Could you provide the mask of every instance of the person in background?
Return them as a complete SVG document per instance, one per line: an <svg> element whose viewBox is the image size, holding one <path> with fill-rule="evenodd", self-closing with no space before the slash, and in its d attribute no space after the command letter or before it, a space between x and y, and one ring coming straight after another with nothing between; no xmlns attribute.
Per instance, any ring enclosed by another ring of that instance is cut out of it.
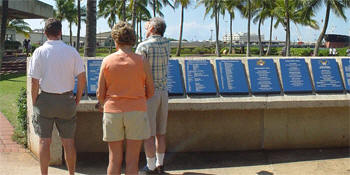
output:
<svg viewBox="0 0 350 175"><path fill-rule="evenodd" d="M349 56L350 56L350 46L346 51L346 55Z"/></svg>
<svg viewBox="0 0 350 175"><path fill-rule="evenodd" d="M337 52L336 48L333 48L332 55L333 56L337 56L338 53Z"/></svg>
<svg viewBox="0 0 350 175"><path fill-rule="evenodd" d="M144 56L144 59L149 62L152 68L152 75L154 82L155 92L153 97L147 101L147 110L150 123L151 133L151 137L144 141L144 146L146 155L147 163L144 169L145 172L149 174L160 173L164 172L163 162L166 149L166 141L165 137L167 124L168 110L168 95L167 80L168 62L170 55L170 41L164 37L166 26L165 22L162 18L156 17L149 20L146 24L146 40L138 45L136 52Z"/></svg>
<svg viewBox="0 0 350 175"><path fill-rule="evenodd" d="M333 56L333 48L329 48L329 56Z"/></svg>
<svg viewBox="0 0 350 175"><path fill-rule="evenodd" d="M80 102L86 81L84 63L76 49L67 45L60 40L62 33L62 25L60 21L50 17L45 24L45 34L48 39L45 43L34 51L30 64L28 76L31 77L31 92L33 108L33 124L35 133L40 137L39 144L39 157L41 172L43 175L47 175L50 158L50 148L53 125L55 124L58 130L64 149L66 164L71 175L75 173L76 153L74 140L76 125L76 107ZM78 80L76 97L72 92L74 88L75 76ZM39 95L39 88L41 91Z"/></svg>
<svg viewBox="0 0 350 175"><path fill-rule="evenodd" d="M28 55L28 40L26 39L24 39L23 44L24 50L26 54L27 57Z"/></svg>
<svg viewBox="0 0 350 175"><path fill-rule="evenodd" d="M103 141L108 142L109 154L109 163L107 173L109 175L121 174L121 169L123 158L123 141L126 140L126 155L125 153L126 169L125 174L138 174L138 168L139 156L143 140L150 137L149 121L147 115L147 107L146 100L152 97L154 93L153 83L150 66L147 60L143 59L141 55L133 53L132 48L136 41L136 36L132 26L125 22L120 22L112 28L111 35L115 43L117 52L111 54L104 59L101 66L98 84L97 97L103 111Z"/></svg>

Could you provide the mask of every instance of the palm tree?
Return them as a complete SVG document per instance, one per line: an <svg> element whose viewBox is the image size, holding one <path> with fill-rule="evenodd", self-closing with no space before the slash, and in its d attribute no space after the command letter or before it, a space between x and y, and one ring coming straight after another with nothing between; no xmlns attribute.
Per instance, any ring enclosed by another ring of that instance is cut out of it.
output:
<svg viewBox="0 0 350 175"><path fill-rule="evenodd" d="M106 19L107 17L107 22L110 28L112 29L116 22L117 10L120 5L121 4L117 3L119 1L113 1L101 0L98 5L98 18L103 17ZM112 41L110 41L109 46L110 44L110 54L112 51ZM111 38L109 39L111 40Z"/></svg>
<svg viewBox="0 0 350 175"><path fill-rule="evenodd" d="M204 5L206 9L205 14L205 16L209 14L211 11L211 18L215 18L216 38L216 53L218 57L221 57L220 51L219 38L219 20L220 14L224 14L225 12L224 5L224 1L218 0L199 0L198 3L198 5L203 4L205 4Z"/></svg>
<svg viewBox="0 0 350 175"><path fill-rule="evenodd" d="M227 1L225 2L225 6L230 16L230 44L229 53L232 54L233 54L232 49L232 44L233 46L232 41L232 23L235 16L234 9L234 8L238 6L240 2L236 0L230 0L232 1Z"/></svg>
<svg viewBox="0 0 350 175"><path fill-rule="evenodd" d="M65 17L69 24L69 28L70 36L69 34L70 41L70 45L72 45L72 25L76 20L77 14L78 12L76 8L75 7L74 0L67 0L65 3Z"/></svg>
<svg viewBox="0 0 350 175"><path fill-rule="evenodd" d="M276 0L271 0L269 4L268 9L267 9L269 13L268 17L270 17L270 29L269 38L269 42L266 54L266 56L270 55L271 50L272 40L273 24L274 19L275 13L274 15L274 10L276 7Z"/></svg>
<svg viewBox="0 0 350 175"><path fill-rule="evenodd" d="M266 54L266 56L270 55L272 42L272 38L273 24L274 18L273 14L271 14L270 19L270 28L269 41L268 48ZM271 11L273 11L272 9Z"/></svg>
<svg viewBox="0 0 350 175"><path fill-rule="evenodd" d="M7 24L7 28L9 29L13 29L17 32L15 33L21 33L26 37L28 38L29 36L29 34L32 30L27 22L26 22L22 19L14 19L8 22L10 23Z"/></svg>
<svg viewBox="0 0 350 175"><path fill-rule="evenodd" d="M136 16L137 4L138 3L137 0L131 0L130 6L131 4L132 8L132 26L135 31Z"/></svg>
<svg viewBox="0 0 350 175"><path fill-rule="evenodd" d="M250 55L250 29L251 19L254 14L252 16L252 9L251 0L241 0L237 7L243 16L247 18L248 19L247 36L247 57L251 56Z"/></svg>
<svg viewBox="0 0 350 175"><path fill-rule="evenodd" d="M74 16L77 13L74 8L74 0L55 0L56 4L56 8L54 11L54 17L62 22L63 20L67 20L69 22L70 30L70 45L72 45L72 33L71 26L74 20ZM61 40L63 37L63 35L61 35Z"/></svg>
<svg viewBox="0 0 350 175"><path fill-rule="evenodd" d="M180 29L180 33L179 37L178 46L176 54L176 56L180 56L181 50L181 46L183 31L183 23L184 13L184 9L187 8L190 3L190 0L176 0L175 2L175 6L181 5L181 18Z"/></svg>
<svg viewBox="0 0 350 175"><path fill-rule="evenodd" d="M136 8L136 13L138 14L136 14L139 25L139 40L142 41L142 21L147 21L152 17L151 14L147 8L147 6L148 0L138 0L138 4Z"/></svg>
<svg viewBox="0 0 350 175"><path fill-rule="evenodd" d="M87 57L92 57L96 56L96 0L87 0L87 13L86 30L85 47L84 52L84 56Z"/></svg>
<svg viewBox="0 0 350 175"><path fill-rule="evenodd" d="M6 27L8 16L8 0L2 0L2 12L1 27L0 44L0 71L1 69L2 61L4 53L4 47L5 39Z"/></svg>
<svg viewBox="0 0 350 175"><path fill-rule="evenodd" d="M161 11L162 7L163 9L163 5L165 6L169 5L172 9L176 8L168 1L170 0L149 0L149 4L150 4L153 10L153 17L156 17L156 12L159 16L163 17L161 16L164 16L162 12Z"/></svg>
<svg viewBox="0 0 350 175"><path fill-rule="evenodd" d="M307 0L305 6L309 8L309 9L313 11L321 7L321 5L323 2L326 6L326 12L325 16L324 25L316 43L314 51L314 56L317 56L318 54L319 48L321 44L327 29L329 20L330 12L331 10L338 16L344 19L345 20L347 19L345 13L344 14L345 8L346 8L350 7L350 1L348 0Z"/></svg>
<svg viewBox="0 0 350 175"><path fill-rule="evenodd" d="M303 1L300 0L288 1L288 10L285 9L287 9L286 2L285 0L276 0L276 6L274 10L274 14L276 15L276 22L274 26L276 29L280 23L281 24L282 24L286 32L286 54L288 57L289 42L290 32L288 29L288 21L286 18L287 10L288 12L290 22L291 21L297 25L298 24L306 26L310 26L311 28L318 29L318 27L317 22L313 19L311 19L315 16L314 12L307 8L303 5Z"/></svg>
<svg viewBox="0 0 350 175"><path fill-rule="evenodd" d="M286 8L285 12L286 26L286 56L290 56L290 24L289 9L288 11L289 7L289 0L284 0L285 2L285 10Z"/></svg>
<svg viewBox="0 0 350 175"><path fill-rule="evenodd" d="M263 47L261 39L261 26L264 22L267 17L271 16L271 9L273 2L274 1L268 0L253 0L255 6L257 10L257 14L254 19L253 22L256 23L258 22L258 29L259 47L259 56L262 56L263 54Z"/></svg>
<svg viewBox="0 0 350 175"><path fill-rule="evenodd" d="M80 45L80 38L81 22L81 8L80 1L82 0L77 0L77 32L76 45L76 49L79 53Z"/></svg>

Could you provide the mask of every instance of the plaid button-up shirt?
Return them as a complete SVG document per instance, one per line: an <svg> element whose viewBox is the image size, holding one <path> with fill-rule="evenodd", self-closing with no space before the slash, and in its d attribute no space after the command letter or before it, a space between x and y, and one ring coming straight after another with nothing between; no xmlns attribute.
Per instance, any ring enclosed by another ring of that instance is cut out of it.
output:
<svg viewBox="0 0 350 175"><path fill-rule="evenodd" d="M143 58L148 60L150 64L152 69L152 73L154 84L155 89L158 90L167 90L167 79L168 65L168 61L170 54L170 44L169 40L165 38L158 35L152 35L143 42L139 44L135 52L144 56L145 57Z"/></svg>

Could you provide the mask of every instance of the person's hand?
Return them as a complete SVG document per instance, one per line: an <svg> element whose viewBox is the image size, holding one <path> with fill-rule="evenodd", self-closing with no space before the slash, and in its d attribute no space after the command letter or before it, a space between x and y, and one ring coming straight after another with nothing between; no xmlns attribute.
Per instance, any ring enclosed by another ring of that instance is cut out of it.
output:
<svg viewBox="0 0 350 175"><path fill-rule="evenodd" d="M100 111L98 112L103 112L103 104L102 106L99 102L95 105L95 109L98 109Z"/></svg>

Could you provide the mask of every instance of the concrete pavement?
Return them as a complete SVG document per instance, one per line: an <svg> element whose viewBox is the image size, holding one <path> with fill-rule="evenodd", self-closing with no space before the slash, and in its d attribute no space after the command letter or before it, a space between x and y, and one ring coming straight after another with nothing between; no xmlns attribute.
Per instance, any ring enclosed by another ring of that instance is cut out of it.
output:
<svg viewBox="0 0 350 175"><path fill-rule="evenodd" d="M350 165L349 148L338 148L336 149L317 149L297 150L275 151L257 151L235 152L225 152L209 153L205 152L201 153L168 153L165 158L167 174L204 175L210 175L214 174L225 175L350 175ZM29 152L0 152L0 175L35 175L40 174L39 163ZM81 175L89 174L90 175L105 174L108 162L108 157L106 153L80 153L78 156L77 169L76 174ZM68 173L64 166L49 167L49 174L59 175ZM143 153L140 162L140 169L145 163Z"/></svg>

